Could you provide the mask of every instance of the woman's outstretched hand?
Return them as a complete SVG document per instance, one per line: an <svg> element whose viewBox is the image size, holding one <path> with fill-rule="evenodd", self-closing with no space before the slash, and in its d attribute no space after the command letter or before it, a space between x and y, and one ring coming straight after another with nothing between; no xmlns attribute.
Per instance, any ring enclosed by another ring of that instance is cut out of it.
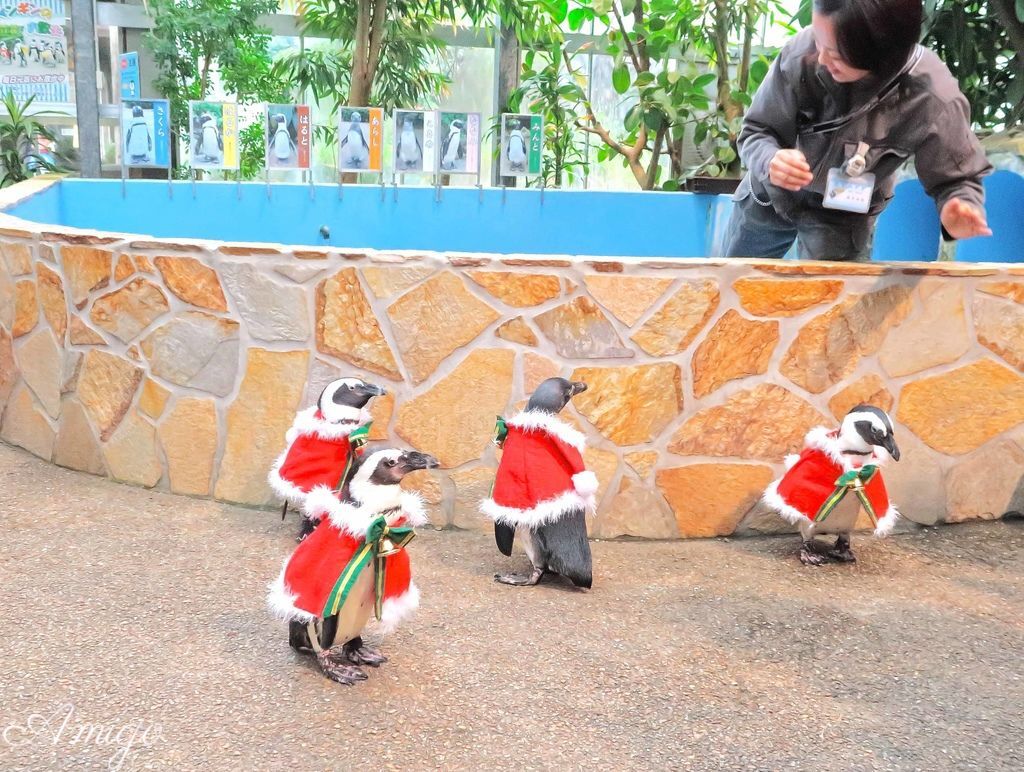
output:
<svg viewBox="0 0 1024 772"><path fill-rule="evenodd" d="M769 165L769 181L777 187L795 192L810 184L813 180L813 174L804 154L800 151L795 149L780 149L773 157Z"/></svg>
<svg viewBox="0 0 1024 772"><path fill-rule="evenodd" d="M940 213L940 220L947 233L955 239L964 239L981 236L992 236L992 231L988 226L984 211L961 199L953 198L946 202Z"/></svg>

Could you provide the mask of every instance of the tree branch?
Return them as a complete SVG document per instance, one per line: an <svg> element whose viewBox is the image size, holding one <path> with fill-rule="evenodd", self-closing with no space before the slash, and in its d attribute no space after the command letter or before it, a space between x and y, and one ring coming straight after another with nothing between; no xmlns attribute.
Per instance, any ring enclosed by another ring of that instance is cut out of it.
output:
<svg viewBox="0 0 1024 772"><path fill-rule="evenodd" d="M638 73L642 71L639 57L625 28L623 19L618 7L618 3L612 2L612 9L618 25L625 42L630 57L633 63L634 71Z"/></svg>
<svg viewBox="0 0 1024 772"><path fill-rule="evenodd" d="M376 0L370 31L369 53L367 61L367 87L368 95L374 81L379 63L387 16L387 0Z"/></svg>
<svg viewBox="0 0 1024 772"><path fill-rule="evenodd" d="M1017 52L1024 54L1024 23L1017 18L1014 0L990 0L998 17L1006 31Z"/></svg>

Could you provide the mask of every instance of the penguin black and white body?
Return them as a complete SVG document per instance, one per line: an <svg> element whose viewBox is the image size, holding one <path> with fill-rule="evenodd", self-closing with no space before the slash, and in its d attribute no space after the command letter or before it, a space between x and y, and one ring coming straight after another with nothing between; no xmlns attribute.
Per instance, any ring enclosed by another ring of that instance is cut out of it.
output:
<svg viewBox="0 0 1024 772"><path fill-rule="evenodd" d="M345 580L350 561L366 544L367 532L380 517L392 528L412 527L427 523L422 502L416 495L401 490L400 481L410 472L439 466L435 457L414 451L389 448L368 453L343 491L320 491L307 501L306 508L322 520L310 536L300 543L285 563L277 580L271 584L268 602L275 615L289 621L289 643L296 652L314 655L325 676L346 686L368 678L361 666L378 667L388 659L363 643L362 634L375 608L375 566L372 562L352 577L353 583L344 602L337 601L336 586ZM400 547L385 558L380 626L387 633L419 606L419 591L413 581L407 549Z"/></svg>
<svg viewBox="0 0 1024 772"><path fill-rule="evenodd" d="M415 133L414 123L412 117L406 117L404 121L399 141L399 146L398 157L401 167L407 169L415 168L419 163L422 157L422 149L418 139Z"/></svg>
<svg viewBox="0 0 1024 772"><path fill-rule="evenodd" d="M513 125L513 130L509 132L506 150L506 155L513 170L520 171L525 171L527 159L526 142L518 123L513 124Z"/></svg>
<svg viewBox="0 0 1024 772"><path fill-rule="evenodd" d="M444 141L442 147L442 158L441 165L443 169L453 169L459 158L463 155L462 142L463 122L457 119L451 122L449 132Z"/></svg>
<svg viewBox="0 0 1024 772"><path fill-rule="evenodd" d="M899 461L900 453L895 440L892 421L885 411L870 405L858 405L849 411L838 430L830 431L821 426L808 432L802 454L786 458L787 470L783 477L771 484L762 497L765 504L789 522L798 526L802 540L800 560L807 565L820 565L829 561L854 562L855 558L850 548L850 534L854 529L862 507L870 507L875 523L874 535L881 537L890 533L899 517L899 512L889 499L882 476L882 466L890 460ZM814 539L817 534L837 534L837 539L833 547L824 554L815 549Z"/></svg>
<svg viewBox="0 0 1024 772"><path fill-rule="evenodd" d="M207 113L203 117L201 125L201 137L199 150L199 154L205 156L208 161L215 161L220 158L219 151L223 149L221 137L215 119L211 114Z"/></svg>
<svg viewBox="0 0 1024 772"><path fill-rule="evenodd" d="M137 105L132 108L132 122L129 126L125 138L125 151L130 163L141 163L149 160L149 155L152 150L152 140L147 123L143 117L143 109Z"/></svg>
<svg viewBox="0 0 1024 772"><path fill-rule="evenodd" d="M348 377L333 381L324 388L315 405L298 412L286 436L287 445L268 474L268 483L285 500L282 518L290 503L304 512L306 500L315 489L323 489L329 492L342 489L354 470L356 460L363 450L361 437L368 432L372 418L366 407L372 398L386 393L383 388L358 378ZM303 539L315 526L317 521L304 515L298 539Z"/></svg>
<svg viewBox="0 0 1024 772"><path fill-rule="evenodd" d="M54 53L52 46L46 46L40 53L40 61L43 66L50 67L55 67L56 63Z"/></svg>
<svg viewBox="0 0 1024 772"><path fill-rule="evenodd" d="M571 580L576 586L589 588L592 584L592 557L587 537L586 512L595 508L594 496L598 487L596 476L585 469L582 454L586 444L583 434L556 417L573 396L586 390L586 384L553 377L541 383L530 398L526 410L505 423L507 431L502 446L504 450L491 496L480 503L481 512L495 521L495 541L502 554L510 555L514 540L518 536L532 564L532 572L527 576L512 574L494 576L498 582L514 585L536 585L545 572L557 573Z"/></svg>
<svg viewBox="0 0 1024 772"><path fill-rule="evenodd" d="M272 149L274 157L280 162L288 161L291 156L294 146L287 128L287 121L285 115L280 113L275 116L274 120L276 128L272 140Z"/></svg>
<svg viewBox="0 0 1024 772"><path fill-rule="evenodd" d="M357 115L353 114L347 131L342 139L340 148L342 165L348 168L367 168L369 159L369 146L364 135Z"/></svg>

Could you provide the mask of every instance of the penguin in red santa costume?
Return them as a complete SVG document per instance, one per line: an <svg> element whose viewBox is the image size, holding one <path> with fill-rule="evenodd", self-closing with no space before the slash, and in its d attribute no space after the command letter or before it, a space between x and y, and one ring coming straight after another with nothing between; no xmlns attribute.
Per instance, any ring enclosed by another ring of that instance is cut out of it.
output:
<svg viewBox="0 0 1024 772"><path fill-rule="evenodd" d="M285 501L282 511L282 520L290 503L302 511L309 493L319 485L339 491L351 472L354 459L361 453L373 419L365 407L373 397L384 395L384 389L361 379L349 377L333 381L323 390L316 404L298 413L286 437L288 444L268 474L268 483ZM300 540L311 531L316 522L304 517Z"/></svg>
<svg viewBox="0 0 1024 772"><path fill-rule="evenodd" d="M325 676L346 686L368 678L361 666L378 667L388 659L364 643L361 636L372 614L387 633L419 606L419 591L412 580L410 562L405 547L414 536L413 527L428 522L419 496L401 490L400 480L411 471L438 467L438 460L424 453L397 449L376 450L359 461L350 482L339 493L324 487L315 488L306 499L307 512L321 520L312 533L297 546L270 587L268 602L275 615L289 622L289 644L298 652L314 656Z"/></svg>
<svg viewBox="0 0 1024 772"><path fill-rule="evenodd" d="M495 441L503 450L491 496L480 503L481 512L494 521L497 546L503 555L510 556L514 540L517 534L533 567L529 576L513 574L495 575L496 582L527 587L537 584L545 572L557 573L569 579L578 587L592 587L592 560L585 519L586 511L595 509L594 495L598 487L596 476L585 469L582 453L586 445L583 434L556 417L573 396L586 390L586 384L552 377L539 385L532 395L525 410L507 422L499 418Z"/></svg>
<svg viewBox="0 0 1024 772"><path fill-rule="evenodd" d="M787 470L783 477L770 485L763 495L763 502L787 521L798 526L802 537L800 561L808 565L821 565L828 561L855 562L850 546L850 537L862 508L874 525L874 535L881 537L891 532L899 516L896 506L890 502L880 467L890 459L898 462L900 453L895 441L892 421L885 411L871 405L857 405L845 416L839 430L829 431L823 427L814 428L806 436L804 449L800 455L786 458ZM837 534L836 544L823 554L815 549L814 538L816 534Z"/></svg>

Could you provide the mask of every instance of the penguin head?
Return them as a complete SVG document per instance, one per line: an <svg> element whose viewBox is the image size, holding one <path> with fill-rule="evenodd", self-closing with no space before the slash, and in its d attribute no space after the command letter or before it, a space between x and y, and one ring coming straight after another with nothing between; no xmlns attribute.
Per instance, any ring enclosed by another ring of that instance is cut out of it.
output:
<svg viewBox="0 0 1024 772"><path fill-rule="evenodd" d="M452 121L450 125L450 129L455 129L460 130L463 128L463 124L461 120L456 119Z"/></svg>
<svg viewBox="0 0 1024 772"><path fill-rule="evenodd" d="M399 484L405 475L415 471L439 467L439 461L432 456L415 451L395 448L386 448L377 450L369 450L358 463L348 486L348 497L360 505L378 512L401 505L402 492Z"/></svg>
<svg viewBox="0 0 1024 772"><path fill-rule="evenodd" d="M143 116L143 109L137 105L132 108L132 114L134 118L139 118Z"/></svg>
<svg viewBox="0 0 1024 772"><path fill-rule="evenodd" d="M275 121L279 124L283 124L286 122L286 118L284 114L279 113L275 115Z"/></svg>
<svg viewBox="0 0 1024 772"><path fill-rule="evenodd" d="M353 420L358 417L362 408L375 396L380 396L386 393L383 388L366 382L358 378L342 378L332 382L324 389L319 398L317 405L325 420L336 423L345 420Z"/></svg>
<svg viewBox="0 0 1024 772"><path fill-rule="evenodd" d="M876 448L882 448L897 462L901 456L895 441L892 421L885 411L873 406L862 404L851 409L844 418L839 433L839 440L844 452L855 454L866 454L874 452Z"/></svg>
<svg viewBox="0 0 1024 772"><path fill-rule="evenodd" d="M527 411L540 411L554 414L560 412L574 395L581 393L587 389L587 385L582 382L573 382L563 378L555 377L543 381L532 394L527 406Z"/></svg>

